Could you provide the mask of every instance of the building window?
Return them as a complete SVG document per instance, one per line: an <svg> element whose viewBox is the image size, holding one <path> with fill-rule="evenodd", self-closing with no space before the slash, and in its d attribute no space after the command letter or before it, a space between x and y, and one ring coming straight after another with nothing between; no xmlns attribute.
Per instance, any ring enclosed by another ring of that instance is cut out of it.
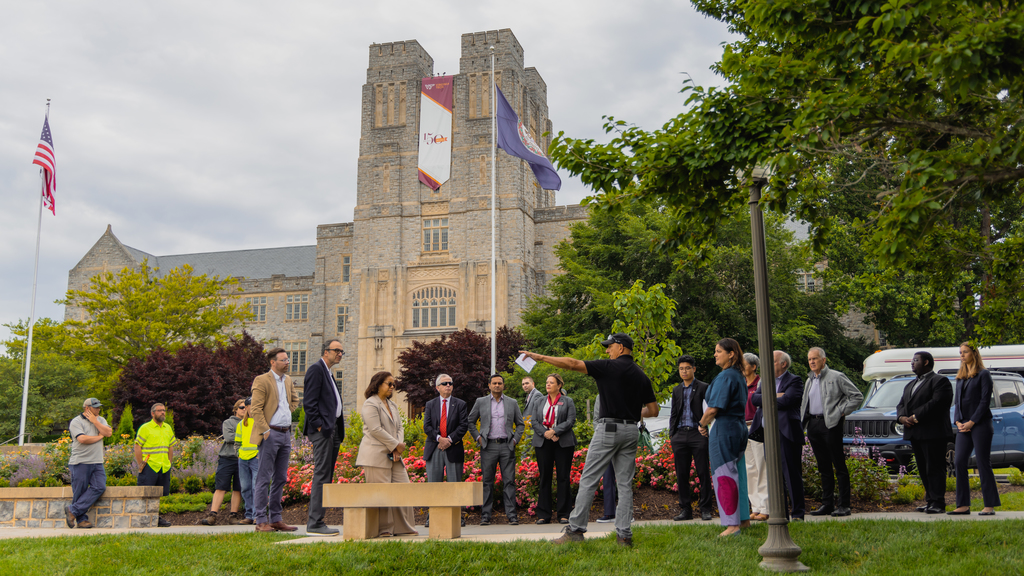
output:
<svg viewBox="0 0 1024 576"><path fill-rule="evenodd" d="M448 218L429 218L423 220L424 244L423 251L426 252L448 251Z"/></svg>
<svg viewBox="0 0 1024 576"><path fill-rule="evenodd" d="M412 304L413 320L413 328L454 327L456 318L456 291L446 287L435 286L423 288L414 292Z"/></svg>
<svg viewBox="0 0 1024 576"><path fill-rule="evenodd" d="M266 322L267 296L259 296L257 297L250 297L244 298L244 304L249 306L253 316L252 322Z"/></svg>
<svg viewBox="0 0 1024 576"><path fill-rule="evenodd" d="M348 315L347 306L337 306L337 333L341 334L345 332L348 321Z"/></svg>
<svg viewBox="0 0 1024 576"><path fill-rule="evenodd" d="M342 276L341 280L344 284L350 282L351 256L342 256Z"/></svg>
<svg viewBox="0 0 1024 576"><path fill-rule="evenodd" d="M283 343L283 347L288 354L290 362L289 365L289 374L300 374L304 373L306 362L306 355L307 341L291 341Z"/></svg>
<svg viewBox="0 0 1024 576"><path fill-rule="evenodd" d="M798 272L796 275L796 281L797 289L803 292L811 292L820 291L822 287L820 282L816 282L812 272Z"/></svg>
<svg viewBox="0 0 1024 576"><path fill-rule="evenodd" d="M290 295L286 297L286 321L298 321L307 319L308 295Z"/></svg>

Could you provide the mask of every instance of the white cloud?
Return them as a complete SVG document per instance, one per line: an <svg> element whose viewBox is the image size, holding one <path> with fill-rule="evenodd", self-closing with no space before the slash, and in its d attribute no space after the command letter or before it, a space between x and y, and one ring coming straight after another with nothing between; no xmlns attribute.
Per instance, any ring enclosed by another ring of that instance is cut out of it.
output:
<svg viewBox="0 0 1024 576"><path fill-rule="evenodd" d="M51 303L65 294L68 272L111 223L121 241L155 255L314 243L317 223L351 221L354 208L361 94L370 43L417 39L435 60L435 72L458 73L462 33L511 28L524 48L526 65L536 67L548 85L549 112L556 129L576 137L604 139L601 116L607 113L649 129L658 127L681 110L683 71L703 86L722 83L708 69L721 55L721 43L730 39L723 24L700 16L687 3L645 0L624 4L616 1L412 2L407 0L370 4L327 2L182 1L158 4L120 0L98 3L42 1L0 5L0 195L5 209L0 233L5 265L0 292L0 324L28 318L39 187L37 171L30 163L41 126L46 98L53 98L51 122L58 162L57 216L43 215L37 316L62 318L62 307ZM576 203L589 192L565 174L558 203Z"/></svg>

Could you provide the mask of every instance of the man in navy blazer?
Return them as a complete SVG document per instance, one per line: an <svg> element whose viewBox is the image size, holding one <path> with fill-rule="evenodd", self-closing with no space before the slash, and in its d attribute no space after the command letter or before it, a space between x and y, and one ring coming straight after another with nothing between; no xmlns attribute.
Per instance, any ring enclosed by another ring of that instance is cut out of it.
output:
<svg viewBox="0 0 1024 576"><path fill-rule="evenodd" d="M482 510L481 525L489 525L493 506L493 489L497 468L500 464L503 483L503 495L505 510L509 524L518 525L515 496L515 449L526 428L518 403L503 394L504 386L503 378L496 374L491 376L489 383L490 394L476 400L468 419L471 425L470 432L481 448L481 462L484 497Z"/></svg>
<svg viewBox="0 0 1024 576"><path fill-rule="evenodd" d="M698 424L704 412L704 402L708 384L695 378L695 359L689 355L679 357L677 364L682 382L673 389L672 396L669 429L669 435L672 448L677 479L679 504L681 511L673 520L678 521L692 520L692 491L689 484L691 459L696 470L699 484L699 507L703 520L711 520L713 507L713 489L710 476L708 439L698 431Z"/></svg>
<svg viewBox="0 0 1024 576"><path fill-rule="evenodd" d="M339 362L344 355L343 345L336 338L323 343L321 359L307 367L303 380L305 421L302 433L313 443L314 469L311 485L307 535L334 535L339 533L338 529L329 528L324 522L324 509L322 503L323 485L333 482L334 471L340 447L345 435L343 413L343 405L338 388L330 368Z"/></svg>
<svg viewBox="0 0 1024 576"><path fill-rule="evenodd" d="M801 454L804 443L804 436L800 420L800 409L804 387L802 379L788 371L791 364L791 357L783 351L777 350L773 353L776 395L778 411L777 416L780 435L782 460L785 483L791 503L790 516L795 520L803 520L805 513L805 502L802 478ZM751 398L751 402L758 407L750 431L751 435L763 427L762 394L759 389Z"/></svg>
<svg viewBox="0 0 1024 576"><path fill-rule="evenodd" d="M441 374L436 378L435 385L439 395L426 403L423 422L426 438L424 452L424 457L428 482L441 482L447 477L448 482L461 482L464 460L463 438L469 427L466 403L460 399L453 396L453 380L448 374ZM441 428L441 414L446 415L445 428Z"/></svg>

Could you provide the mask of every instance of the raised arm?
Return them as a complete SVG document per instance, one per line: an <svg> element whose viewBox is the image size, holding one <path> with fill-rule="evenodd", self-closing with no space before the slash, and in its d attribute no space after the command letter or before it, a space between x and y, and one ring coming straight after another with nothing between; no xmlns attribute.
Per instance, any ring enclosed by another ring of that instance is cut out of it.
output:
<svg viewBox="0 0 1024 576"><path fill-rule="evenodd" d="M587 370L585 363L578 359L566 357L551 357L527 351L520 351L520 354L523 354L539 362L544 362L561 369L570 370L586 374Z"/></svg>

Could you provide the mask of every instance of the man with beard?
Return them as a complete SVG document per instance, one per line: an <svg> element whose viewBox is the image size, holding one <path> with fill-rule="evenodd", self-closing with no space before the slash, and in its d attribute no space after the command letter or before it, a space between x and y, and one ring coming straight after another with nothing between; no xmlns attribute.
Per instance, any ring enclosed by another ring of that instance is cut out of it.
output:
<svg viewBox="0 0 1024 576"><path fill-rule="evenodd" d="M482 509L481 525L489 525L493 506L493 488L497 467L500 465L504 489L503 493L505 510L509 525L518 525L515 497L515 448L525 429L525 425L518 403L503 394L504 386L503 378L496 374L491 376L489 383L490 395L477 399L469 415L470 432L481 447L481 464L483 479L484 502Z"/></svg>
<svg viewBox="0 0 1024 576"><path fill-rule="evenodd" d="M926 505L917 509L930 514L940 514L945 512L946 447L952 436L949 414L949 408L953 399L953 389L948 379L934 372L934 358L930 353L922 351L914 354L911 364L912 370L918 377L906 385L901 399L897 406L897 421L904 426L903 438L910 441L922 484L925 489Z"/></svg>
<svg viewBox="0 0 1024 576"><path fill-rule="evenodd" d="M93 528L87 514L89 509L102 495L106 487L106 475L104 467L104 456L103 439L112 436L112 430L104 418L99 415L102 404L97 398L89 398L84 401L82 414L71 421L69 428L72 439L71 455L69 461L73 498L71 504L65 506L66 521L69 528L74 527L77 521L78 528ZM126 412L127 417L131 419L131 412Z"/></svg>
<svg viewBox="0 0 1024 576"><path fill-rule="evenodd" d="M165 423L166 409L162 403L156 403L151 408L152 420L142 425L137 432L134 448L134 455L139 472L137 479L137 486L163 486L163 496L169 495L170 477L171 464L173 460L173 447L177 442L173 428ZM168 527L172 525L160 516L157 525L161 527Z"/></svg>
<svg viewBox="0 0 1024 576"><path fill-rule="evenodd" d="M298 405L298 395L287 373L290 359L287 352L278 346L267 353L271 370L255 378L253 382L250 411L254 421L250 442L257 445L260 462L254 484L254 520L257 524L256 531L266 532L279 531L296 531L296 527L285 524L282 519L282 502L283 487L286 482L291 446L291 413Z"/></svg>

